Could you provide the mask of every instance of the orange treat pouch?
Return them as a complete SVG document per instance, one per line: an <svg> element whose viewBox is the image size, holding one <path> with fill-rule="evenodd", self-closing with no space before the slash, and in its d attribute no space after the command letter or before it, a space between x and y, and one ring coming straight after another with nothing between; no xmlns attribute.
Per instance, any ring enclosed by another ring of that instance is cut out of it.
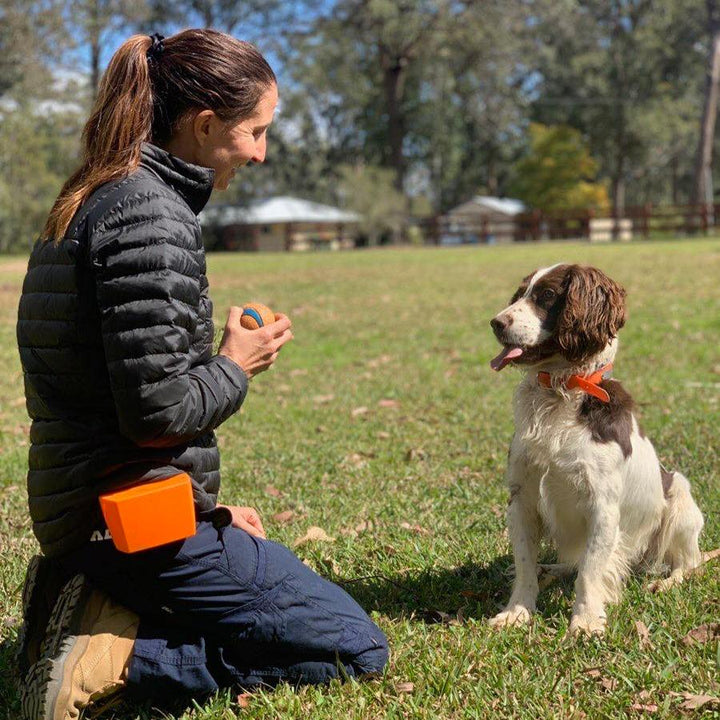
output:
<svg viewBox="0 0 720 720"><path fill-rule="evenodd" d="M124 553L132 553L156 547L192 536L196 531L194 507L190 477L183 472L167 479L142 484L99 496L102 512L116 548Z"/></svg>

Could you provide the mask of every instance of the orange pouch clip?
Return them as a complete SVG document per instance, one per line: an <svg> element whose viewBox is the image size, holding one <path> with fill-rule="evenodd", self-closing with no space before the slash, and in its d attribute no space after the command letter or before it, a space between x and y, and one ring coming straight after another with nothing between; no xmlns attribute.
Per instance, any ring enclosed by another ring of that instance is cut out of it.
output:
<svg viewBox="0 0 720 720"><path fill-rule="evenodd" d="M102 512L116 549L126 553L132 553L156 547L192 536L196 531L193 497L190 477L184 472L167 479L138 485L118 491L101 495L99 499Z"/></svg>

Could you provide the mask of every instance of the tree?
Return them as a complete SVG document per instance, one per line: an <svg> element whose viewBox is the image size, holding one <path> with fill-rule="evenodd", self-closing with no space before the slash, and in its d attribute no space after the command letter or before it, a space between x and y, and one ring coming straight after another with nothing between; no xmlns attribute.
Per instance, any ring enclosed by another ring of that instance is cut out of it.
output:
<svg viewBox="0 0 720 720"><path fill-rule="evenodd" d="M40 233L53 202L76 161L80 131L80 116L71 112L40 113L35 103L25 102L10 111L3 112L0 128L0 252L28 250Z"/></svg>
<svg viewBox="0 0 720 720"><path fill-rule="evenodd" d="M355 166L343 166L340 170L340 194L343 199L345 207L358 213L361 217L359 228L368 238L368 244L376 245L384 234L390 233L396 238L404 225L406 211L404 195L394 187L393 171L389 169L369 166L359 164Z"/></svg>
<svg viewBox="0 0 720 720"><path fill-rule="evenodd" d="M695 204L712 202L712 154L715 132L715 127L718 108L718 97L720 93L720 9L715 0L706 0L707 14L707 27L709 44L704 99L704 105L697 148L691 202Z"/></svg>
<svg viewBox="0 0 720 720"><path fill-rule="evenodd" d="M146 0L80 0L72 5L73 21L80 35L79 44L87 48L89 52L90 86L93 98L97 94L101 73L101 65L105 58L111 38L117 34L137 27L150 17L151 11Z"/></svg>
<svg viewBox="0 0 720 720"><path fill-rule="evenodd" d="M643 175L645 163L656 163L649 150L658 148L647 122L651 116L661 123L665 110L659 101L662 97L680 106L689 94L696 98L698 25L700 8L696 0L569 0L563 3L545 2L538 4L537 37L540 58L537 97L533 105L532 120L548 124L565 123L577 128L587 137L593 156L599 160L601 173L609 178L613 211L621 215L628 195L628 183ZM681 154L664 152L667 176L690 149L686 147Z"/></svg>
<svg viewBox="0 0 720 720"><path fill-rule="evenodd" d="M548 126L533 123L530 127L531 146L529 154L517 162L514 168L515 178L511 185L511 193L533 208L547 212L575 209L604 208L608 203L607 190L603 184L594 182L598 167L596 161L591 157L579 131L567 126Z"/></svg>
<svg viewBox="0 0 720 720"><path fill-rule="evenodd" d="M38 3L27 0L0 0L0 97L7 94L25 97L34 95L52 81L48 64L57 61L70 40L63 22L64 0L44 0Z"/></svg>

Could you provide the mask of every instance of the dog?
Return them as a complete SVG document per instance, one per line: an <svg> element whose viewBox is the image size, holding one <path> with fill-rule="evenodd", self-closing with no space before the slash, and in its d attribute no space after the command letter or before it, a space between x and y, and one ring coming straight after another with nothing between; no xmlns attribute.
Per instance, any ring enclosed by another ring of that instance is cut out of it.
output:
<svg viewBox="0 0 720 720"><path fill-rule="evenodd" d="M658 569L667 564L670 576L657 581L652 589L663 589L679 582L703 560L697 543L704 519L692 497L689 482L681 473L666 471L634 415L632 398L618 381L609 378L618 346L617 334L626 321L625 290L598 269L571 264L560 264L535 271L524 279L507 306L491 320L492 329L503 350L490 363L496 372L511 364L525 371L514 397L515 432L509 449L507 475L510 496L507 517L515 564L515 575L511 597L504 610L489 621L493 628L528 623L535 609L538 590L538 547L543 528L556 544L560 565L550 566L551 575L577 572L574 606L569 628L570 634L603 634L606 624L606 605L618 601L630 570L640 567Z"/></svg>

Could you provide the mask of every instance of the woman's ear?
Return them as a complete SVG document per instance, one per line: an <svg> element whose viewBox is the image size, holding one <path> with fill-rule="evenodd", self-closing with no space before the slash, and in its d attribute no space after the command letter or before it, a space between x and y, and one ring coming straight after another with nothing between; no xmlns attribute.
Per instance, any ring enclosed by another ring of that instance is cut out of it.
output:
<svg viewBox="0 0 720 720"><path fill-rule="evenodd" d="M568 270L564 309L558 321L558 342L566 358L572 362L581 362L600 352L624 325L626 320L625 291L621 286L596 268L573 265Z"/></svg>
<svg viewBox="0 0 720 720"><path fill-rule="evenodd" d="M219 120L216 115L212 110L207 109L199 111L195 114L191 121L192 125L193 136L201 147L205 147L212 138L215 130L215 127Z"/></svg>

